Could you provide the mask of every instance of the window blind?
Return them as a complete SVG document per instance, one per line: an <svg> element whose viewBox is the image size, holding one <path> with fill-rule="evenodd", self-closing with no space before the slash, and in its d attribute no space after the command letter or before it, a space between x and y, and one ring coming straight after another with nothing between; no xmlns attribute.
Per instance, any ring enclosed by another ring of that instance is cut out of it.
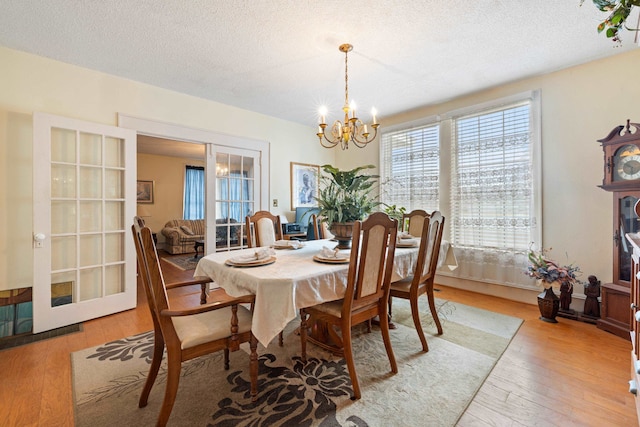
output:
<svg viewBox="0 0 640 427"><path fill-rule="evenodd" d="M478 249L498 249L508 251L526 251L532 239L532 224L534 223L532 157L529 101L518 104L452 119L451 208L452 216L451 227L452 243L458 247Z"/></svg>
<svg viewBox="0 0 640 427"><path fill-rule="evenodd" d="M381 201L387 205L394 205L405 208L408 212L414 209L423 209L429 212L438 209L439 203L439 125L435 124L392 132L384 133L381 138L381 180L382 184Z"/></svg>

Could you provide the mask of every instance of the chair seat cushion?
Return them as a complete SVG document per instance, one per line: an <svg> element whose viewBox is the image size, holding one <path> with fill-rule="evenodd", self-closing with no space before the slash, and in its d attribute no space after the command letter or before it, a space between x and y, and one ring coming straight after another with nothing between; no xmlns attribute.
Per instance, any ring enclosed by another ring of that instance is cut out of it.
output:
<svg viewBox="0 0 640 427"><path fill-rule="evenodd" d="M412 283L413 279L413 275L395 282L392 282L390 286L392 291L399 291L409 293Z"/></svg>
<svg viewBox="0 0 640 427"><path fill-rule="evenodd" d="M232 315L231 306L220 309L189 316L177 316L172 318L173 323L177 334L181 342L181 347L183 350L207 342L231 336L231 317ZM251 330L252 314L247 308L240 305L238 307L238 333L243 333Z"/></svg>
<svg viewBox="0 0 640 427"><path fill-rule="evenodd" d="M326 302L312 307L312 310L325 313L331 315L335 317L340 318L342 314L343 301L342 299L336 301Z"/></svg>

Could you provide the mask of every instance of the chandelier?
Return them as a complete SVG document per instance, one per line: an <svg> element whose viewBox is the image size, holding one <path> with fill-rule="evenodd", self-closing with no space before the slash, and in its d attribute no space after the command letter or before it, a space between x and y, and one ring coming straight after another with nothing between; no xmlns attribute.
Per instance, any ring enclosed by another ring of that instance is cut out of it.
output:
<svg viewBox="0 0 640 427"><path fill-rule="evenodd" d="M345 53L345 102L342 109L344 112L344 122L337 120L333 123L330 129L330 135L328 136L325 131L327 127L326 120L326 108L322 107L320 113L320 122L317 135L322 146L326 148L333 148L339 144L343 150L348 149L350 141L357 147L362 148L375 139L379 125L376 119L376 111L372 108L372 114L373 120L370 126L373 130L372 136L368 130L368 126L356 116L356 106L354 102L349 103L348 90L348 52L354 48L351 44L343 44L339 46L339 50Z"/></svg>

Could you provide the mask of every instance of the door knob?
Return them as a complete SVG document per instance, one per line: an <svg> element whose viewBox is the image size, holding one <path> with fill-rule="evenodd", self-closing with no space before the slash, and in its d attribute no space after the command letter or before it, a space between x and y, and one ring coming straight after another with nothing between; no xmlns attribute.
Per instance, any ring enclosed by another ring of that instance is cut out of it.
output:
<svg viewBox="0 0 640 427"><path fill-rule="evenodd" d="M43 243L46 237L46 235L42 233L37 233L33 235L34 243L34 247L37 248L41 248L43 247Z"/></svg>

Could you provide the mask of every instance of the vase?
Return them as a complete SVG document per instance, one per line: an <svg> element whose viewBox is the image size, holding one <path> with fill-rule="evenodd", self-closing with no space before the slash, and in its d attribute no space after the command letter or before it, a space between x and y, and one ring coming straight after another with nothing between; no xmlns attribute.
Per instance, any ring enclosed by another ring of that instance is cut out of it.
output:
<svg viewBox="0 0 640 427"><path fill-rule="evenodd" d="M348 223L332 223L330 229L335 238L338 242L337 248L342 249L350 249L351 247L353 228L354 222L350 222Z"/></svg>
<svg viewBox="0 0 640 427"><path fill-rule="evenodd" d="M558 313L560 305L560 301L553 291L553 287L551 285L538 295L538 305L541 316L540 315L540 320L551 323L557 323L556 317Z"/></svg>

